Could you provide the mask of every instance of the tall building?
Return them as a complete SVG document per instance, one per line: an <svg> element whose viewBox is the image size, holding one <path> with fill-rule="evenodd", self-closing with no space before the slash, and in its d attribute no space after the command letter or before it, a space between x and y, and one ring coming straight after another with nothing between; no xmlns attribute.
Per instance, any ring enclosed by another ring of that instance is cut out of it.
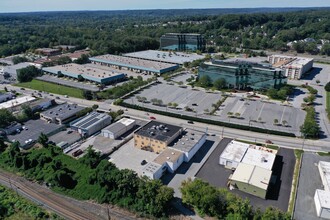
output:
<svg viewBox="0 0 330 220"><path fill-rule="evenodd" d="M284 75L282 70L278 68L274 68L269 65L265 64L254 63L242 61L227 61L213 60L210 62L206 62L200 66L199 70L198 77L208 76L211 80L213 82L219 79L224 79L228 88L243 89L248 89L250 88L259 90L260 89L278 88L282 85L287 83L287 79Z"/></svg>
<svg viewBox="0 0 330 220"><path fill-rule="evenodd" d="M305 74L313 68L313 59L311 58L297 57L278 55L272 55L268 57L269 64L270 62L274 67L283 69L285 73L283 74L289 79L296 79L298 80Z"/></svg>
<svg viewBox="0 0 330 220"><path fill-rule="evenodd" d="M181 33L167 33L160 38L160 48L163 50L184 51L195 51L197 50L204 51L206 46L206 42L204 38L201 34Z"/></svg>

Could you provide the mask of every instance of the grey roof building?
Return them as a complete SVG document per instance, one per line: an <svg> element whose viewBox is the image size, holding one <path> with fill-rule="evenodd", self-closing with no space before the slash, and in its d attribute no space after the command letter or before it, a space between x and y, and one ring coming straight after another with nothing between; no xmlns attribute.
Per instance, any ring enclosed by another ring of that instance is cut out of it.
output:
<svg viewBox="0 0 330 220"><path fill-rule="evenodd" d="M77 118L77 114L86 108L79 106L75 104L71 104L63 103L65 104L58 105L55 107L41 113L40 116L41 119L46 121L49 122L59 124L64 124L69 122Z"/></svg>
<svg viewBox="0 0 330 220"><path fill-rule="evenodd" d="M122 119L115 123L110 125L102 130L101 132L102 136L107 137L112 139L116 139L117 138L126 132L132 129L135 125L135 120L127 118L122 118Z"/></svg>
<svg viewBox="0 0 330 220"><path fill-rule="evenodd" d="M105 114L96 112L92 112L86 116L72 123L71 124L71 128L78 131L83 137L89 136L99 131L110 124L112 119L108 114Z"/></svg>

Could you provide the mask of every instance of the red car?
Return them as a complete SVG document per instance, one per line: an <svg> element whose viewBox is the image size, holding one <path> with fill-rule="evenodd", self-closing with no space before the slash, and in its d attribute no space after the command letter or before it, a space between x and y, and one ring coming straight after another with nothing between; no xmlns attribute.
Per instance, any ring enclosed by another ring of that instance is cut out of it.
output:
<svg viewBox="0 0 330 220"><path fill-rule="evenodd" d="M272 144L274 143L270 140L266 140L266 143L268 144Z"/></svg>
<svg viewBox="0 0 330 220"><path fill-rule="evenodd" d="M152 116L150 116L151 121L152 120L156 120L156 118Z"/></svg>

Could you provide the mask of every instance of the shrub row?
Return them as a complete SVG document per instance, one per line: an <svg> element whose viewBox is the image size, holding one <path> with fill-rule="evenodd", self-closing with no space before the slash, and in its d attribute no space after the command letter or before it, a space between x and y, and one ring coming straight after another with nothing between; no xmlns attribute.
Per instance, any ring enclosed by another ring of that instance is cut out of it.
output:
<svg viewBox="0 0 330 220"><path fill-rule="evenodd" d="M256 127L252 127L244 125L235 124L219 121L210 120L210 119L199 118L191 116L180 114L169 112L161 111L153 109L151 109L140 106L123 102L118 104L124 107L131 108L139 110L167 116L188 120L204 123L232 128L244 130L254 131L255 132L264 133L283 136L291 137L295 137L295 134L285 132L266 129Z"/></svg>

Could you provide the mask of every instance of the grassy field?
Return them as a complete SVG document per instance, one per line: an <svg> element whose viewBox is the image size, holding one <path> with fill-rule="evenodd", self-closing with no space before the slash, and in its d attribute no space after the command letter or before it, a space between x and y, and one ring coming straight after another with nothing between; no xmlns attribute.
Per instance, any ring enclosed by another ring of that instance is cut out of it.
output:
<svg viewBox="0 0 330 220"><path fill-rule="evenodd" d="M328 117L329 121L330 119L330 92L326 92L326 109Z"/></svg>
<svg viewBox="0 0 330 220"><path fill-rule="evenodd" d="M302 155L304 152L301 150L295 149L294 151L296 159L296 161L294 171L292 187L291 192L290 200L288 210L288 212L292 215L294 210L294 206L296 198L297 185L298 183L300 170Z"/></svg>
<svg viewBox="0 0 330 220"><path fill-rule="evenodd" d="M55 84L34 79L30 82L20 83L16 84L16 86L37 90L63 95L67 95L71 97L82 98L84 98L82 90L65 86Z"/></svg>

